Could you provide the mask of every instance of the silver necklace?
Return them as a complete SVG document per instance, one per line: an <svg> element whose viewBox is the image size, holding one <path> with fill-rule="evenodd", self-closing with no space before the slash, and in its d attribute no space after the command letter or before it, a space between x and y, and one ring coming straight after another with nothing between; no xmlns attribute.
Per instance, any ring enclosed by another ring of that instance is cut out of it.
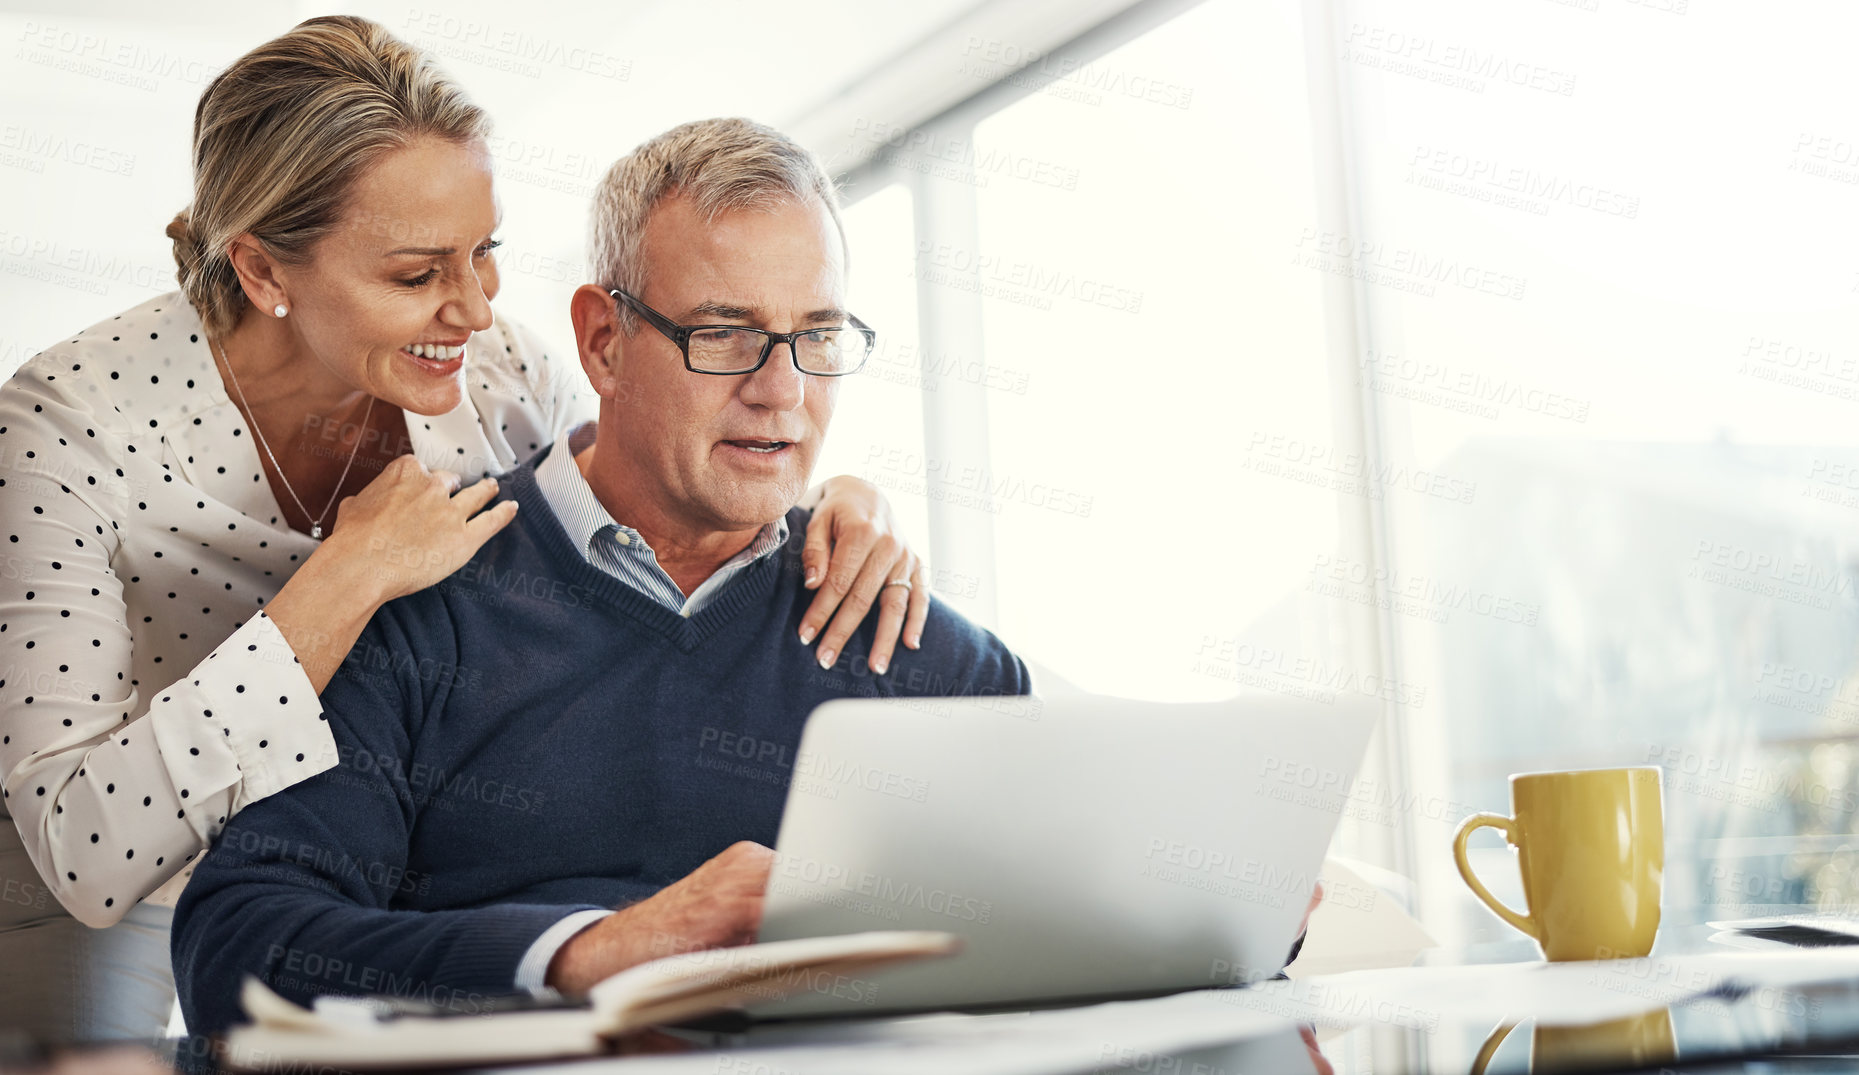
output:
<svg viewBox="0 0 1859 1075"><path fill-rule="evenodd" d="M309 537L320 541L324 535L322 523L340 495L340 491L359 451L375 399L371 394L361 430L358 434L354 447L328 503L323 510L313 521ZM250 422L255 435L291 497L305 517L309 517L309 512L288 481L281 466L266 441L254 418ZM231 377L234 388L238 392L241 405L251 419L251 410L228 357L215 341L209 339L210 343Z"/></svg>

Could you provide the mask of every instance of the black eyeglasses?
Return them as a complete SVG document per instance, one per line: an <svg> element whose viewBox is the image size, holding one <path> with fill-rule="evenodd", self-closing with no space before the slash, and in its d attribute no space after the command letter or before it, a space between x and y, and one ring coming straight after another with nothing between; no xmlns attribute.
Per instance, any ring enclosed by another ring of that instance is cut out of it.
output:
<svg viewBox="0 0 1859 1075"><path fill-rule="evenodd" d="M838 377L858 372L875 348L876 332L848 312L849 327L820 328L782 334L738 325L678 325L622 289L609 289L612 296L632 307L646 322L679 346L689 371L713 375L738 375L754 373L765 364L777 343L788 343L796 368L809 376Z"/></svg>

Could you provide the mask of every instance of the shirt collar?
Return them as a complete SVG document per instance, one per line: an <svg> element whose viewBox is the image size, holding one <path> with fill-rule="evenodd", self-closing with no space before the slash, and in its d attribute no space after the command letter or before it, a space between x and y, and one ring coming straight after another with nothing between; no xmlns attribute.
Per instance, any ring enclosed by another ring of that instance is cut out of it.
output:
<svg viewBox="0 0 1859 1075"><path fill-rule="evenodd" d="M593 564L593 548L608 528L615 530L626 539L623 543L648 553L652 551L639 532L615 520L596 497L575 462L573 446L565 439L556 443L536 469L535 478L538 488L582 557ZM723 567L755 561L776 551L787 543L790 532L785 515L762 527L749 546L725 563Z"/></svg>

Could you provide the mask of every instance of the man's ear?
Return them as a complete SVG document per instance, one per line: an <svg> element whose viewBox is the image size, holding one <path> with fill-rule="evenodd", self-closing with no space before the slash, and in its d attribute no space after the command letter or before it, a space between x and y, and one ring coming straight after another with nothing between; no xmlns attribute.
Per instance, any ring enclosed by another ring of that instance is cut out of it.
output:
<svg viewBox="0 0 1859 1075"><path fill-rule="evenodd" d="M235 237L229 245L228 256L248 298L258 310L268 315L279 305L291 306L291 299L280 276L280 265L265 249L261 241L249 232Z"/></svg>
<svg viewBox="0 0 1859 1075"><path fill-rule="evenodd" d="M621 356L625 339L618 317L616 299L605 289L592 284L579 286L572 296L570 312L575 333L580 360L589 382L602 399L612 398L619 392Z"/></svg>

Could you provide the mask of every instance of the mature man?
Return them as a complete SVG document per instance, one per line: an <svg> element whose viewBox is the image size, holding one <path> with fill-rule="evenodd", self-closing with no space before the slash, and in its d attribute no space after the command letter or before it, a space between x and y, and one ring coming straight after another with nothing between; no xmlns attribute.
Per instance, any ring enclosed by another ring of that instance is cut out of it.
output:
<svg viewBox="0 0 1859 1075"><path fill-rule="evenodd" d="M609 171L596 198L593 265L602 285L579 288L571 307L582 365L602 402L593 443L556 444L504 478L500 496L520 503L517 519L447 582L384 607L321 698L341 751L342 765L238 813L196 872L176 913L172 955L189 1029L213 1033L238 1020L237 988L246 973L299 1000L328 992L398 992L445 1001L550 987L573 992L672 947L729 945L753 939L801 723L821 701L850 694L1024 694L1028 670L996 637L934 603L920 649L900 651L889 669L865 669L874 626L861 626L837 672L823 671L797 633L811 598L800 571L805 512L795 508L832 417L839 375L857 370L871 343L845 305L845 248L832 186L811 155L778 133L743 120L689 123L648 142ZM721 748L754 742L756 768ZM902 588L886 589L890 616L902 615Z"/></svg>

